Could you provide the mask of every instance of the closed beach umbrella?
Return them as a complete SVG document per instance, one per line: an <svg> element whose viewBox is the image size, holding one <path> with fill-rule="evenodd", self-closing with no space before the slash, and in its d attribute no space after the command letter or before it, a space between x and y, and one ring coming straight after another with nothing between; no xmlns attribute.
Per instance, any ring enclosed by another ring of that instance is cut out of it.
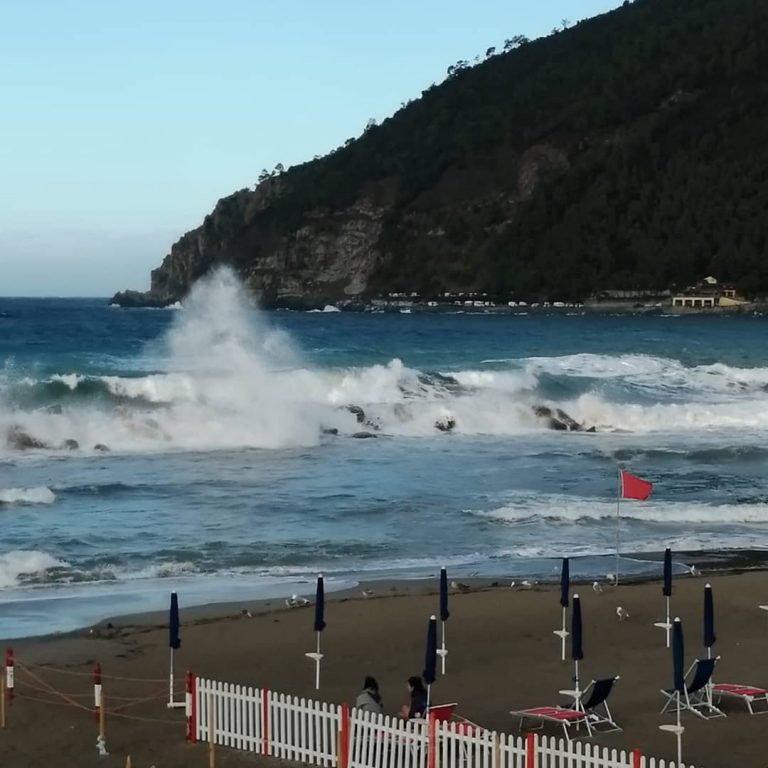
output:
<svg viewBox="0 0 768 768"><path fill-rule="evenodd" d="M169 647L173 650L178 650L181 644L180 635L180 623L177 592L171 592L169 618Z"/></svg>
<svg viewBox="0 0 768 768"><path fill-rule="evenodd" d="M663 583L662 592L665 603L666 619L660 622L656 622L654 626L664 629L666 634L666 647L670 648L670 632L672 628L670 621L670 600L672 593L672 557L670 548L666 548L664 553L663 570Z"/></svg>
<svg viewBox="0 0 768 768"><path fill-rule="evenodd" d="M668 598L672 596L672 562L671 549L666 547L664 555L663 578L663 595Z"/></svg>
<svg viewBox="0 0 768 768"><path fill-rule="evenodd" d="M326 625L324 618L324 581L321 573L317 578L314 620L314 630L316 634L316 651L304 654L309 658L315 661L316 671L316 690L319 690L320 682L320 666L323 655L321 652L321 632L325 629Z"/></svg>
<svg viewBox="0 0 768 768"><path fill-rule="evenodd" d="M561 638L561 660L565 662L566 656L566 638L569 634L567 630L567 611L569 604L570 576L569 566L569 558L563 558L561 568L560 591L560 601L562 616L562 628L553 632Z"/></svg>
<svg viewBox="0 0 768 768"><path fill-rule="evenodd" d="M579 661L583 659L582 630L582 617L580 601L578 594L574 594L573 599L571 633L571 655L574 662L575 701L577 709L581 709L581 696L579 674Z"/></svg>
<svg viewBox="0 0 768 768"><path fill-rule="evenodd" d="M569 604L570 575L569 572L569 558L565 557L562 561L560 587L560 604L564 609L568 608Z"/></svg>
<svg viewBox="0 0 768 768"><path fill-rule="evenodd" d="M428 688L427 699L427 705L429 706L431 686L435 681L436 677L437 636L437 621L434 615L429 620L427 633L424 670L422 676Z"/></svg>
<svg viewBox="0 0 768 768"><path fill-rule="evenodd" d="M180 633L180 622L177 592L173 591L170 598L169 621L169 636L170 658L169 685L169 698L168 707L185 706L185 702L174 702L174 651L179 649L181 644Z"/></svg>
<svg viewBox="0 0 768 768"><path fill-rule="evenodd" d="M704 603L703 620L704 630L703 635L704 645L707 650L707 656L711 659L711 649L716 641L716 637L714 629L714 609L712 588L710 584L706 584L704 592Z"/></svg>
<svg viewBox="0 0 768 768"><path fill-rule="evenodd" d="M319 575L317 579L314 626L314 630L318 633L323 631L326 626L324 619L324 583L323 576Z"/></svg>
<svg viewBox="0 0 768 768"><path fill-rule="evenodd" d="M439 599L439 611L441 623L441 632L442 638L441 643L441 647L437 652L441 659L441 669L443 676L446 671L446 657L447 653L446 642L446 623L450 615L448 604L448 584L446 567L442 567L440 572Z"/></svg>
<svg viewBox="0 0 768 768"><path fill-rule="evenodd" d="M673 657L673 688L678 694L682 694L685 690L684 650L684 642L682 626L681 622L679 618L675 618L674 622L672 643Z"/></svg>

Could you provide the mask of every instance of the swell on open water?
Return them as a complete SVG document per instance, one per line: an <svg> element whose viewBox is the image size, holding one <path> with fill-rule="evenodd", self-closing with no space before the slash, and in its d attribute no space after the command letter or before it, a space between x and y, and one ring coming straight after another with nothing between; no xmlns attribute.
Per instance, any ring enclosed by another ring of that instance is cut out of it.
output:
<svg viewBox="0 0 768 768"><path fill-rule="evenodd" d="M584 314L384 314L257 312L231 274L224 270L199 285L180 309L120 311L101 300L0 299L0 638L69 629L118 613L162 608L172 587L184 604L309 593L318 570L337 588L361 579L428 576L445 564L452 575L553 578L559 557L570 555L575 576L599 578L613 569L618 465L650 480L656 486L649 502L622 504L622 571L639 576L659 568L642 553L765 548L768 529L768 320L751 316L607 316ZM553 432L534 408L560 409L594 432Z"/></svg>

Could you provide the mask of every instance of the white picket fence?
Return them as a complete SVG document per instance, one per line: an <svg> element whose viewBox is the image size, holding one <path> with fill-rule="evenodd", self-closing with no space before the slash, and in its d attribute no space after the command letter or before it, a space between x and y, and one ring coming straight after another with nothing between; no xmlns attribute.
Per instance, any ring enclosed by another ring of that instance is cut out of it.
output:
<svg viewBox="0 0 768 768"><path fill-rule="evenodd" d="M249 687L196 678L191 718L196 740L296 761L324 768L687 768L683 765L605 747L593 743L543 736L522 737L497 733L458 722L437 722L432 725L425 720L406 720Z"/></svg>

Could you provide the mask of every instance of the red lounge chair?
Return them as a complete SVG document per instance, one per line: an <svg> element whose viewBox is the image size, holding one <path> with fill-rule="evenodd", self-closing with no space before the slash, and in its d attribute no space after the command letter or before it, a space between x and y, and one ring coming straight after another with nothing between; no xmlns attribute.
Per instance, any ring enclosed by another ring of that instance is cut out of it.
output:
<svg viewBox="0 0 768 768"><path fill-rule="evenodd" d="M768 690L754 686L726 683L719 683L711 685L712 695L716 697L719 703L723 697L740 699L746 703L748 710L751 715L768 713Z"/></svg>
<svg viewBox="0 0 768 768"><path fill-rule="evenodd" d="M566 740L571 741L569 729L574 725L578 728L582 723L586 725L588 733L591 737L591 731L588 714L582 711L558 706L544 706L509 712L515 716L519 716L521 730L526 719L538 719L542 722L539 728L546 722L556 723L562 727Z"/></svg>

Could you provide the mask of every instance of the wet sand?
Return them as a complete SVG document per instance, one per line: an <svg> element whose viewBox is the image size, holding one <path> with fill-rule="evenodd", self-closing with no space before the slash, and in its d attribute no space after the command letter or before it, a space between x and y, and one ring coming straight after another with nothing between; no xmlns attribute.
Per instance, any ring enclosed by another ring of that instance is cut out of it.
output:
<svg viewBox="0 0 768 768"><path fill-rule="evenodd" d="M164 615L119 620L70 635L15 642L17 698L7 710L7 729L0 732L0 764L4 767L122 765L130 753L135 767L173 768L208 764L204 745L190 746L184 742L184 710L166 710L168 653ZM573 663L560 661L560 639L552 634L561 621L557 587L510 588L507 581L492 588L486 579L466 593L452 590L448 636L447 674L434 684L434 702L457 701L459 713L488 728L517 733L518 723L509 710L563 702L557 690L572 687ZM583 683L594 677L621 675L610 704L624 732L598 737L599 744L625 748L640 747L646 755L674 757L674 738L657 727L673 718L658 715L663 702L659 690L672 684L671 654L665 647L664 632L652 624L664 618L660 584L652 582L593 591L591 584L573 588L582 596L585 657L581 665ZM373 584L374 596L363 600L359 591L328 597L320 699L352 704L367 673L378 677L387 713L395 713L406 699L405 678L422 671L427 618L438 609L434 584L415 582L396 585ZM179 683L187 667L201 676L314 698L314 665L303 655L314 647L312 607L288 610L278 601L184 610L182 594L182 647L176 655ZM757 606L768 601L768 572L676 578L672 612L683 620L687 664L702 652L702 608L704 583L713 583L718 641L714 652L721 655L716 680L768 686L768 614ZM728 717L706 722L685 714L684 760L698 768L760 768L766 764L763 718L749 716L743 703L725 703ZM97 726L92 712L91 664L101 662L105 675L150 679L141 683L104 678L107 710L121 709L106 718L106 742L111 757L98 759L96 749ZM255 757L220 747L217 766L253 765ZM66 669L71 675L31 666L43 664ZM631 616L620 622L615 611L619 603ZM67 696L68 701L45 690L50 685Z"/></svg>

